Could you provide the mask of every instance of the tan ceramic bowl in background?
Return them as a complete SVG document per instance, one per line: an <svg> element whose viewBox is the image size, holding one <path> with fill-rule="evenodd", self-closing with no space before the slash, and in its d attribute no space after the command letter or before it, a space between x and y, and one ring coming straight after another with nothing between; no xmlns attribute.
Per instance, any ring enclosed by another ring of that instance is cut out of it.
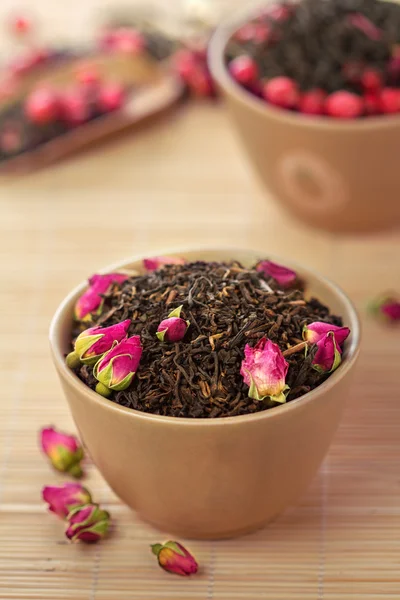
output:
<svg viewBox="0 0 400 600"><path fill-rule="evenodd" d="M167 533L195 538L220 538L238 535L261 527L298 499L310 482L329 448L344 407L351 376L359 350L359 322L351 302L335 285L311 271L292 265L307 282L307 292L317 297L343 318L351 330L343 364L327 381L313 391L294 401L257 414L217 419L192 419L157 416L122 407L98 395L80 381L65 365L64 354L68 352L74 303L85 288L84 282L68 296L58 309L51 324L50 339L53 358L74 419L82 439L97 467L116 494L145 520ZM210 260L225 261L237 259L248 267L261 258L258 252L228 249L179 252L188 260ZM142 270L141 258L114 265L112 269L132 268Z"/></svg>
<svg viewBox="0 0 400 600"><path fill-rule="evenodd" d="M348 121L322 117L311 117L273 107L248 92L233 80L226 68L224 58L226 45L234 31L254 14L254 9L219 26L210 42L209 61L212 74L226 99L234 121L251 161L262 181L279 203L294 215L312 226L335 232L350 232L375 231L400 227L400 171L398 163L400 152L400 116L384 116Z"/></svg>

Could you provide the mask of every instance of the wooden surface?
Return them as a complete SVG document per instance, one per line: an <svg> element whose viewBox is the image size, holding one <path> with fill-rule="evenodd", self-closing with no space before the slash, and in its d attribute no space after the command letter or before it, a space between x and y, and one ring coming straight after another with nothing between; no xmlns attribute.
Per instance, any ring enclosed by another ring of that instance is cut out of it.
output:
<svg viewBox="0 0 400 600"><path fill-rule="evenodd" d="M240 600L373 600L400 599L400 425L399 330L386 329L366 318L365 303L378 292L400 287L399 265L400 243L398 235L343 239L316 233L286 218L258 186L221 105L202 104L186 107L152 127L34 175L12 179L0 179L0 358L1 372L0 433L0 599L5 600L161 600L165 599ZM69 289L102 266L138 252L153 254L173 247L206 245L252 246L267 256L269 252L291 257L317 269L340 283L358 305L364 321L363 351L345 418L327 459L304 498L263 531L235 541L188 543L202 566L200 575L185 580L160 571L148 546L165 537L139 522L112 494L92 464L88 466L86 483L96 499L111 511L116 527L111 537L97 546L71 545L64 540L62 523L47 513L40 499L41 486L66 480L52 471L38 450L37 431L50 422L65 430L75 430L49 357L47 331L53 311ZM93 7L107 2L52 3L42 0L38 4L38 15L47 20L50 4L57 16L47 22L54 35L84 35ZM13 0L5 0L5 9L14 5Z"/></svg>

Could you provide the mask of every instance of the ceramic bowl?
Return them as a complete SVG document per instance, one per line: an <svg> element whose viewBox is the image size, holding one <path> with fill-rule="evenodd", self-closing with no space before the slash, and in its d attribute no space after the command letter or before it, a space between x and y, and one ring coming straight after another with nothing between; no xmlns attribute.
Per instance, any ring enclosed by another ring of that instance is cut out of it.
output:
<svg viewBox="0 0 400 600"><path fill-rule="evenodd" d="M308 116L273 107L249 92L233 80L226 67L224 58L227 42L238 27L246 22L254 13L247 11L220 25L213 36L209 49L209 62L212 75L226 100L235 124L250 160L264 185L285 209L309 225L333 232L367 232L400 227L400 205L398 193L400 186L400 172L397 159L400 147L400 116L380 116L348 121L325 117Z"/></svg>
<svg viewBox="0 0 400 600"><path fill-rule="evenodd" d="M322 276L285 260L281 262L295 269L307 283L307 294L316 296L344 319L344 323L351 328L351 336L347 343L342 364L322 385L298 399L259 413L225 418L193 419L157 416L123 407L97 394L80 381L74 373L66 367L64 356L68 353L74 303L86 288L84 282L66 297L58 309L51 324L50 339L52 354L71 412L84 444L102 475L117 495L146 521L169 534L187 537L212 539L236 536L260 528L299 498L311 481L328 449L341 417L359 349L359 323L354 307L342 291ZM227 261L236 259L249 267L261 258L259 253L247 250L227 249L179 252L188 260ZM111 267L105 271L130 268L142 272L142 261L139 257Z"/></svg>

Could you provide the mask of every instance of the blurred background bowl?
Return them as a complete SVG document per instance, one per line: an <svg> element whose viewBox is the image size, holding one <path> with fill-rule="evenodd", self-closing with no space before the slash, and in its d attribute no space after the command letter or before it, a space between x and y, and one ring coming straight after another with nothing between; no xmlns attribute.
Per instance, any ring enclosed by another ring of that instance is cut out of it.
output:
<svg viewBox="0 0 400 600"><path fill-rule="evenodd" d="M348 121L325 117L306 116L271 106L236 83L229 73L225 63L225 52L227 44L233 33L257 13L252 9L221 24L214 34L209 49L209 62L212 75L227 101L233 120L252 163L262 182L280 204L292 214L311 226L334 232L370 232L395 228L400 225L400 170L398 164L398 157L400 153L400 116L369 117L364 119Z"/></svg>

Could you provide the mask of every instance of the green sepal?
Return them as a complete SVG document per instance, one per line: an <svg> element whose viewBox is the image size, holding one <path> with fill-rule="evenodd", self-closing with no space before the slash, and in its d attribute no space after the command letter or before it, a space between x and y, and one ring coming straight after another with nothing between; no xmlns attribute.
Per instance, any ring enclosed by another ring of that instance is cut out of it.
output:
<svg viewBox="0 0 400 600"><path fill-rule="evenodd" d="M89 350L91 346L103 337L105 335L100 333L96 335L91 335L85 336L81 334L78 337L75 343L75 351L78 355L81 362L88 365L95 364L101 355L97 355L86 358L83 358L85 353Z"/></svg>
<svg viewBox="0 0 400 600"><path fill-rule="evenodd" d="M132 373L128 373L128 374L122 381L115 385L110 385L110 389L114 391L121 391L126 389L130 385L135 374L134 372L130 372Z"/></svg>
<svg viewBox="0 0 400 600"><path fill-rule="evenodd" d="M168 328L167 328L164 330L156 332L156 335L158 339L162 342L164 342L164 339Z"/></svg>
<svg viewBox="0 0 400 600"><path fill-rule="evenodd" d="M106 398L110 397L112 393L112 390L108 387L103 384L104 383L98 382L95 389L96 392Z"/></svg>
<svg viewBox="0 0 400 600"><path fill-rule="evenodd" d="M163 547L163 545L159 543L155 543L157 544L153 544L150 546L151 548L152 553L158 557L159 554Z"/></svg>
<svg viewBox="0 0 400 600"><path fill-rule="evenodd" d="M73 370L78 369L81 365L82 364L78 354L74 351L71 351L66 357L66 363L68 367L69 368Z"/></svg>
<svg viewBox="0 0 400 600"><path fill-rule="evenodd" d="M165 543L164 546L166 548L172 549L172 550L180 555L185 557L185 554L176 542L172 541L169 541Z"/></svg>
<svg viewBox="0 0 400 600"><path fill-rule="evenodd" d="M269 399L275 402L282 404L286 402L286 398L287 394L290 389L290 386L285 385L280 394L274 396L270 395L260 396L251 374L249 373L251 384L249 388L248 396L252 399L258 401L262 401L266 399Z"/></svg>
<svg viewBox="0 0 400 600"><path fill-rule="evenodd" d="M182 312L183 305L180 305L180 306L176 308L168 314L168 318L175 317L180 318L181 310Z"/></svg>
<svg viewBox="0 0 400 600"><path fill-rule="evenodd" d="M76 463L72 465L71 466L67 471L68 474L77 479L81 478L83 475L83 471L81 466L80 463Z"/></svg>

